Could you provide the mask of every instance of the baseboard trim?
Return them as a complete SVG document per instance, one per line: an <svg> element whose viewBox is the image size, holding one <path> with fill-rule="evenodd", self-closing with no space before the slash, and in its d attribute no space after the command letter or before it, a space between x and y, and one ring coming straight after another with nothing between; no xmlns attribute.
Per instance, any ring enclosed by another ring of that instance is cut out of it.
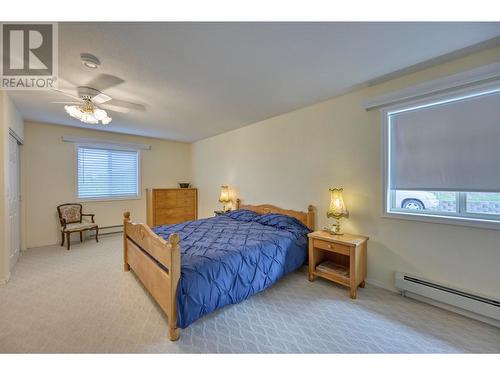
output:
<svg viewBox="0 0 500 375"><path fill-rule="evenodd" d="M369 284L394 293L399 293L399 292L394 286L386 284L374 279L367 278L365 281Z"/></svg>
<svg viewBox="0 0 500 375"><path fill-rule="evenodd" d="M434 300L430 298L406 291L404 297L416 300L423 303L429 304L444 310L450 311L457 314L465 316L472 319L477 320L490 325L500 328L500 321L493 319L453 306ZM401 291L392 286L373 279L365 279L366 283L380 288L394 293L401 294Z"/></svg>
<svg viewBox="0 0 500 375"><path fill-rule="evenodd" d="M495 319L490 318L455 306L449 305L445 303L423 296L416 294L411 292L405 291L405 297L409 298L425 303L435 306L444 310L447 310L457 314L465 316L472 319L477 320L490 325L500 328L500 321Z"/></svg>

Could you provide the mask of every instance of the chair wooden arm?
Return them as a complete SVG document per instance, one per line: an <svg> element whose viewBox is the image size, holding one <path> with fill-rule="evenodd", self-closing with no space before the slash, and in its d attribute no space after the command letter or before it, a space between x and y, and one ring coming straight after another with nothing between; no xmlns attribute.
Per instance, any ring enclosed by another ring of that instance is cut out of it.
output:
<svg viewBox="0 0 500 375"><path fill-rule="evenodd" d="M94 218L95 214L83 214L82 212L81 216L83 217L84 216L90 216L91 218L91 222L94 223Z"/></svg>
<svg viewBox="0 0 500 375"><path fill-rule="evenodd" d="M67 226L66 219L62 218L61 218L60 219L60 223L63 230L66 229L66 224Z"/></svg>

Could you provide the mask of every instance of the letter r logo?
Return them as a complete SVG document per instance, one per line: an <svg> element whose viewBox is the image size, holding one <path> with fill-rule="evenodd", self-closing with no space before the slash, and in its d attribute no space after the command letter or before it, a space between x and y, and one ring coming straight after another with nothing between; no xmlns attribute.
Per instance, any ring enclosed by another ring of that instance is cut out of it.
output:
<svg viewBox="0 0 500 375"><path fill-rule="evenodd" d="M2 76L45 76L53 74L53 39L52 24L2 24L2 59L3 57L2 72Z"/></svg>

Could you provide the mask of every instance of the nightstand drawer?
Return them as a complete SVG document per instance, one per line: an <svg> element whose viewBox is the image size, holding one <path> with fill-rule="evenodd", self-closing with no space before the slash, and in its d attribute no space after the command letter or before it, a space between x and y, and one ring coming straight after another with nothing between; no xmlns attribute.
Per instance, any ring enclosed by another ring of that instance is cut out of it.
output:
<svg viewBox="0 0 500 375"><path fill-rule="evenodd" d="M345 245L330 242L317 239L314 239L314 244L313 242L314 247L335 252L338 253L349 256L350 254L350 247Z"/></svg>

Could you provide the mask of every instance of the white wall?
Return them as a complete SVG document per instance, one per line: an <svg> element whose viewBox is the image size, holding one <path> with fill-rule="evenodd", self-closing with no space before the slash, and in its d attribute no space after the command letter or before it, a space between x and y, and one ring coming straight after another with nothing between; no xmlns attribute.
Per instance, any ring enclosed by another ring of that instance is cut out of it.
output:
<svg viewBox="0 0 500 375"><path fill-rule="evenodd" d="M101 226L122 224L123 212L130 211L133 220L146 222L146 196L143 189L154 187L178 187L178 182L190 181L191 157L191 144L141 137L101 132L93 130L27 122L25 128L25 143L23 147L23 188L25 203L25 243L28 248L54 244L60 241L59 223L57 217L56 207L60 204L77 201L76 196L75 144L62 141L62 136L67 135L152 145L150 150L141 151L142 199L124 200L83 202L85 212L94 213L96 221Z"/></svg>
<svg viewBox="0 0 500 375"><path fill-rule="evenodd" d="M8 280L10 272L9 258L10 250L10 239L9 210L7 199L9 184L9 128L12 128L21 139L24 134L24 125L21 117L17 109L5 91L0 90L0 284Z"/></svg>
<svg viewBox="0 0 500 375"><path fill-rule="evenodd" d="M250 204L271 203L286 208L306 210L308 203L318 208L317 227L320 228L330 222L326 217L330 187L341 186L345 188L345 200L351 215L345 222L345 231L369 235L368 280L387 288L393 288L394 271L404 271L495 297L500 298L500 231L381 218L381 124L379 111L366 112L361 106L365 99L388 92L500 60L500 48L485 51L381 84L364 89L217 136L194 143L192 157L193 181L199 188L200 217L209 216L221 206L217 200L220 185L227 184L234 189L234 194Z"/></svg>

